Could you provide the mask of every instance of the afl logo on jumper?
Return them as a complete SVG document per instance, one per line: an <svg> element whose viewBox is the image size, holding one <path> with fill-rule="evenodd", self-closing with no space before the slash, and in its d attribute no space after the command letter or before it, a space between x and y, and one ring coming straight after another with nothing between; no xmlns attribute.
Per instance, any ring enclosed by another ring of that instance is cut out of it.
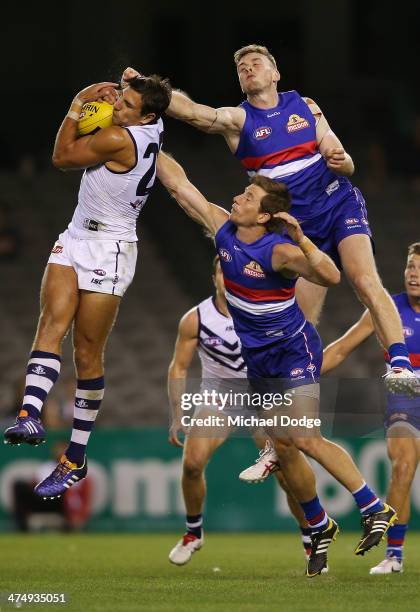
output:
<svg viewBox="0 0 420 612"><path fill-rule="evenodd" d="M290 133L309 127L309 122L304 118L303 118L296 114L289 115L289 119L287 123L287 131Z"/></svg>
<svg viewBox="0 0 420 612"><path fill-rule="evenodd" d="M232 257L230 253L226 249L222 248L219 249L219 254L222 259L226 262L230 262L232 261Z"/></svg>
<svg viewBox="0 0 420 612"><path fill-rule="evenodd" d="M408 327L403 327L403 329L404 337L408 338L414 335L414 330L412 328Z"/></svg>
<svg viewBox="0 0 420 612"><path fill-rule="evenodd" d="M254 138L258 140L262 140L267 138L271 135L272 131L272 128L268 126L263 126L255 129L253 134Z"/></svg>

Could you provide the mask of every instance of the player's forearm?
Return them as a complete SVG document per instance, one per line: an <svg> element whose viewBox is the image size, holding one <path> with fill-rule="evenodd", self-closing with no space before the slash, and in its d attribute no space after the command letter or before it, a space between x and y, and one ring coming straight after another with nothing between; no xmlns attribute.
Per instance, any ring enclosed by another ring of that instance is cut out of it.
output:
<svg viewBox="0 0 420 612"><path fill-rule="evenodd" d="M350 351L345 351L342 345L339 340L332 343L325 348L323 352L323 361L322 365L321 374L325 374L339 366L349 355Z"/></svg>
<svg viewBox="0 0 420 612"><path fill-rule="evenodd" d="M211 127L217 117L216 110L193 102L185 93L178 91L173 91L171 101L166 113L172 117L186 122L203 131L208 131Z"/></svg>
<svg viewBox="0 0 420 612"><path fill-rule="evenodd" d="M187 370L186 368L182 368L172 363L168 371L168 378L167 385L169 404L170 404L172 421L180 421L183 412L182 409L182 398L186 388Z"/></svg>
<svg viewBox="0 0 420 612"><path fill-rule="evenodd" d="M53 165L60 169L66 169L74 167L70 162L68 154L73 144L77 139L77 127L80 114L83 104L83 102L76 97L72 102L69 110L60 127L56 137L52 158Z"/></svg>
<svg viewBox="0 0 420 612"><path fill-rule="evenodd" d="M340 273L331 258L320 250L316 246L306 235L299 243L299 247L304 254L311 271L312 280L318 284L325 286L331 286L340 282Z"/></svg>
<svg viewBox="0 0 420 612"><path fill-rule="evenodd" d="M191 218L202 225L207 226L204 217L207 211L207 203L204 197L188 179L183 168L172 158L165 153L161 153L158 158L157 171L157 175L159 179L171 195Z"/></svg>
<svg viewBox="0 0 420 612"><path fill-rule="evenodd" d="M339 168L333 171L340 176L344 176L349 177L353 175L355 170L354 163L350 155L346 152L345 155L345 159L343 163L340 168Z"/></svg>

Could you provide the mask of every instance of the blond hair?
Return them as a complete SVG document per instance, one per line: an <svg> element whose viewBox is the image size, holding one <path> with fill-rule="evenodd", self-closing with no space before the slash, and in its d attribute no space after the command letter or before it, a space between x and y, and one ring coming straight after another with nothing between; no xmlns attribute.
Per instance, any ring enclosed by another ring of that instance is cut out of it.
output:
<svg viewBox="0 0 420 612"><path fill-rule="evenodd" d="M420 242L418 242L411 244L408 248L408 257L410 257L412 255L420 255Z"/></svg>
<svg viewBox="0 0 420 612"><path fill-rule="evenodd" d="M268 50L265 46L255 44L251 44L241 48L234 53L234 61L237 67L242 58L246 55L250 53L258 53L267 57L272 64L275 69L277 69L276 61L273 56Z"/></svg>

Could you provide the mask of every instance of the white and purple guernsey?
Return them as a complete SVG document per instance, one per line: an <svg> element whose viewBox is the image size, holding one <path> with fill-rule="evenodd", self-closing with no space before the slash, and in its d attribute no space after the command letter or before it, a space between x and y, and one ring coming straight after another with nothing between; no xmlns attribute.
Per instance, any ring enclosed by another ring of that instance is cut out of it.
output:
<svg viewBox="0 0 420 612"><path fill-rule="evenodd" d="M246 378L246 366L241 354L241 343L234 329L232 318L224 315L217 308L214 297L209 297L201 302L197 307L199 321L198 342L198 352L202 367L202 379L223 379Z"/></svg>
<svg viewBox="0 0 420 612"><path fill-rule="evenodd" d="M305 325L304 316L295 299L295 289L296 279L288 279L273 270L271 261L273 248L276 244L292 243L291 238L274 233L267 233L251 244L244 243L236 237L237 226L229 220L216 232L215 240L224 278L225 292L229 310L234 322L235 330L241 341L243 347L250 348L262 347L291 337L298 333Z"/></svg>
<svg viewBox="0 0 420 612"><path fill-rule="evenodd" d="M133 167L127 171L119 172L110 170L105 163L86 169L81 180L77 206L72 219L68 227L71 236L90 240L120 240L130 242L137 241L136 224L138 216L146 202L156 176L156 162L162 142L163 128L163 121L160 119L150 124L132 126L125 128L132 139L135 151L135 161Z"/></svg>

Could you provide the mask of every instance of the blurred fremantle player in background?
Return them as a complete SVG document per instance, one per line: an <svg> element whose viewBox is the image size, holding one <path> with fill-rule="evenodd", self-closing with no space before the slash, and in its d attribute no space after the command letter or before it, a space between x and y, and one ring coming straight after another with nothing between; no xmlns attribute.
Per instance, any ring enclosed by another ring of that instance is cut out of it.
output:
<svg viewBox="0 0 420 612"><path fill-rule="evenodd" d="M157 174L159 179L188 215L203 226L214 236L224 278L225 294L236 332L241 341L242 353L251 385L260 393L278 388L282 380L284 390L293 392L293 402L290 411L291 416L319 416L319 377L322 361L322 343L313 325L306 320L295 299L295 286L298 275L323 286L339 283L340 274L332 259L305 236L296 219L286 212L290 207L290 197L286 185L263 176L253 177L243 193L234 197L231 213L207 200L188 179L182 167L162 151L158 156ZM266 432L272 440L285 478L291 491L300 504L311 529L311 552L306 571L308 578L320 574L327 566L327 549L338 533L338 525L325 512L316 493L315 475L300 449L316 460L352 493L362 515L364 532L354 554L361 555L378 543L396 518L394 509L383 503L367 485L351 458L344 449L322 437L318 429L310 437L300 428L265 427ZM256 463L256 471L264 473L266 469L264 458ZM283 226L289 235L284 235Z"/></svg>
<svg viewBox="0 0 420 612"><path fill-rule="evenodd" d="M410 389L415 381L406 346L398 313L392 300L382 284L376 269L364 199L358 189L353 187L348 178L354 173L354 163L330 127L320 108L312 99L304 98L296 91L278 92L277 87L280 77L275 60L266 47L253 44L239 49L234 55L240 86L247 99L237 107L213 108L195 103L180 91L174 91L167 111L169 115L184 121L206 132L223 135L231 151L240 161L251 178L257 174L284 182L288 187L292 200L291 213L303 226L306 235L339 266L342 266L359 299L370 311L375 330L382 345L388 349L391 367L385 381L389 390ZM296 296L307 320L317 325L327 289L300 277L296 289ZM126 77L138 74L134 69L126 69Z"/></svg>
<svg viewBox="0 0 420 612"><path fill-rule="evenodd" d="M171 562L178 565L184 565L190 560L193 553L201 548L204 542L203 525L203 510L206 493L205 468L214 453L225 441L233 428L223 424L219 427L194 427L191 435L187 434L183 446L178 433L186 430L181 421L183 412L181 402L181 397L185 390L188 371L196 349L200 358L202 370L202 378L201 389L217 389L218 393L228 394L235 385L235 381L244 382L247 376L246 367L242 357L240 341L234 330L233 323L226 302L225 291L219 256L215 256L213 267L213 280L216 291L215 297L209 297L186 313L181 319L173 357L168 372L168 391L172 412L172 421L169 434L170 443L180 447L184 446L183 457L182 487L186 509L186 533L171 551L169 557ZM272 466L276 471L276 476L280 484L286 491L289 507L301 529L303 546L308 559L310 552L310 529L300 506L290 492L277 464ZM218 406L198 409L198 417L203 417L214 414L223 415ZM260 448L264 445L266 438L262 433L253 437ZM231 406L231 414L235 414L235 406Z"/></svg>
<svg viewBox="0 0 420 612"><path fill-rule="evenodd" d="M81 180L77 206L68 228L59 237L52 250L41 286L41 314L27 369L26 384L22 406L14 425L5 431L5 442L11 444L26 443L36 445L44 441L46 435L40 420L41 409L60 372L62 342L73 323L74 361L77 379L71 442L54 471L34 489L43 498L53 498L60 495L87 474L86 448L104 393L104 372L103 355L107 339L116 318L121 298L134 277L137 254L136 221L155 179L156 160L160 149L163 129L161 115L170 103L171 89L168 82L153 75L147 78L133 77L118 96L115 83L102 83L85 88L77 94L57 134L53 156L53 164L60 169L86 169ZM83 103L103 99L114 104L113 125L92 135L77 138L77 125Z"/></svg>
<svg viewBox="0 0 420 612"><path fill-rule="evenodd" d="M388 530L388 545L385 559L371 569L370 574L385 574L403 571L403 548L410 515L410 491L420 458L420 396L412 398L388 394L385 421L388 453L392 467L391 481L386 501L395 508L398 514L398 523ZM404 274L405 292L392 296L401 318L411 361L418 379L420 379L420 241L409 246L407 262ZM322 373L326 373L336 367L369 336L375 331L369 311L366 311L355 325L348 330L342 337L325 348ZM388 370L390 366L389 356L386 352L385 357Z"/></svg>

